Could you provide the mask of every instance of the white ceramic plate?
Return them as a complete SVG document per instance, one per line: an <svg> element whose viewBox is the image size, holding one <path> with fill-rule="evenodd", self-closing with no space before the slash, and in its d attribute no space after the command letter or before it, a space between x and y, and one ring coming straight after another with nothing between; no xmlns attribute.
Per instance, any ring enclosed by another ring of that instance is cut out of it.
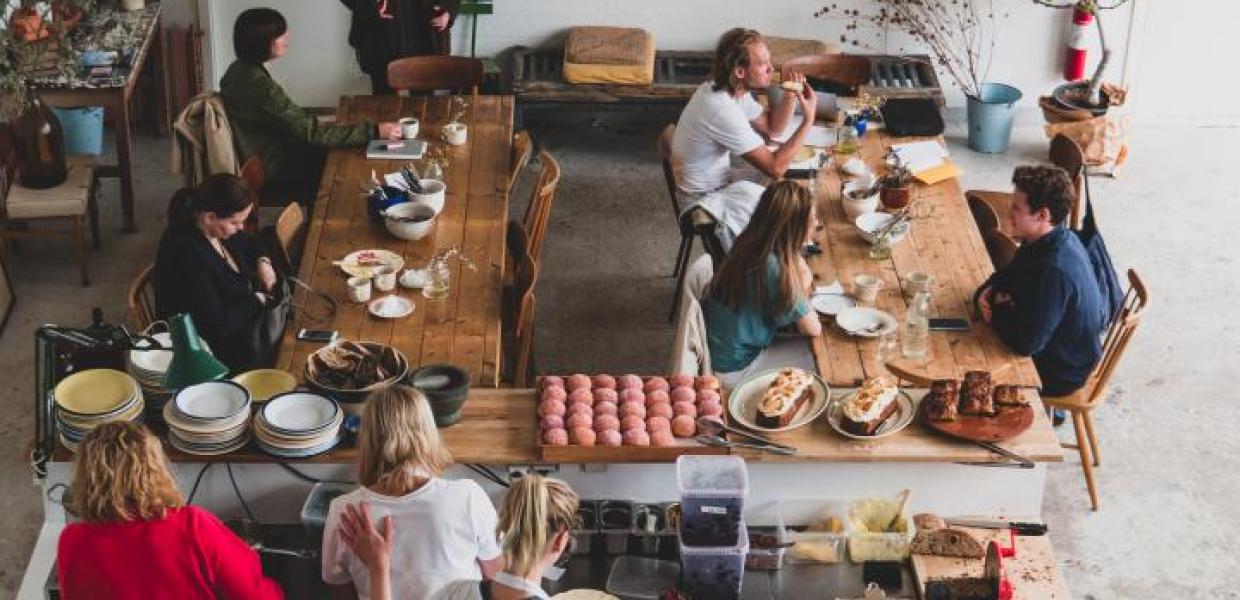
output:
<svg viewBox="0 0 1240 600"><path fill-rule="evenodd" d="M219 446L197 446L179 439L174 433L170 433L167 437L168 443L176 449L186 454L199 455L220 455L229 453L240 449L250 442L251 437L247 432L230 444Z"/></svg>
<svg viewBox="0 0 1240 600"><path fill-rule="evenodd" d="M898 323L894 317L883 311L866 307L852 307L839 311L836 315L836 324L848 334L860 337L875 338L888 333L896 331L898 327Z"/></svg>
<svg viewBox="0 0 1240 600"><path fill-rule="evenodd" d="M835 316L842 310L856 306L856 301L852 296L841 294L819 294L811 297L810 304L815 311L821 314L829 316Z"/></svg>
<svg viewBox="0 0 1240 600"><path fill-rule="evenodd" d="M781 369L771 369L757 374L739 383L733 390L728 399L728 409L731 416L735 421L750 429L763 432L778 432L792 430L810 423L824 411L830 399L830 387L815 373L809 372L814 381L811 386L815 394L810 401L805 403L786 427L768 428L756 425L755 418L757 407L770 385Z"/></svg>
<svg viewBox="0 0 1240 600"><path fill-rule="evenodd" d="M389 266L398 272L404 267L404 260L401 256L388 250L380 249L368 249L353 252L344 257L339 264L342 271L353 277L371 277L376 266ZM374 265L363 265L358 262L363 260L373 260L379 263Z"/></svg>
<svg viewBox="0 0 1240 600"><path fill-rule="evenodd" d="M128 355L129 363L138 371L137 375L145 377L149 375L162 377L170 364L173 354L171 349L165 350L131 350ZM166 332L160 332L151 335L163 348L171 348L172 344L170 333ZM199 337L205 351L211 352L209 346Z"/></svg>
<svg viewBox="0 0 1240 600"><path fill-rule="evenodd" d="M211 381L190 386L179 391L173 398L176 411L192 420L212 421L230 419L248 408L250 404L250 396L246 388L232 381Z"/></svg>
<svg viewBox="0 0 1240 600"><path fill-rule="evenodd" d="M405 317L413 313L415 306L412 301L400 296L392 295L388 295L371 301L368 305L368 311L373 315L379 318L393 319Z"/></svg>
<svg viewBox="0 0 1240 600"><path fill-rule="evenodd" d="M264 404L261 410L263 419L275 429L293 432L314 430L326 426L335 419L340 409L333 401L322 395L306 392L292 392L274 397Z"/></svg>
<svg viewBox="0 0 1240 600"><path fill-rule="evenodd" d="M840 425L842 417L843 405L846 401L856 394L856 389L829 403L826 413L828 422L837 433L849 438L861 440L867 440L878 439L890 436L903 430L913 421L916 413L916 407L912 399L905 391L901 389L894 400L897 404L897 411L886 420L876 431L873 436L862 436L847 432Z"/></svg>
<svg viewBox="0 0 1240 600"><path fill-rule="evenodd" d="M190 421L178 413L173 402L169 401L164 405L162 412L164 419L170 430L178 430L200 434L208 434L231 429L250 420L250 415L248 410L239 413L233 417L226 419L202 422Z"/></svg>

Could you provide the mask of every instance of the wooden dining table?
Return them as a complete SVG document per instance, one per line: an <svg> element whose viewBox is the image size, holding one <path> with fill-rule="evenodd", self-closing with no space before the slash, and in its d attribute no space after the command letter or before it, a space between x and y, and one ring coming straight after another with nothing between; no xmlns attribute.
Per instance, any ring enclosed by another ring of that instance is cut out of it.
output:
<svg viewBox="0 0 1240 600"><path fill-rule="evenodd" d="M906 313L911 302L906 277L918 271L932 276L931 316L967 318L970 322L967 332L931 331L926 359L906 359L897 344L893 357L879 356L879 339L849 336L829 318L824 316L824 333L810 342L820 375L832 385L852 385L864 378L889 376L884 360L910 372L930 378L962 378L966 370L990 370L996 382L1039 388L1041 382L1031 359L1012 352L987 324L974 314L972 295L994 270L957 178L950 178L931 185L913 182L911 192L912 219L908 236L893 245L889 259L870 259L868 243L860 237L852 220L846 217L841 202L843 178L838 166L856 156L880 176L886 169L884 158L892 144L931 139L943 144L942 138L895 138L878 128L859 139L859 151L852 155L835 154L833 161L822 168L812 184L823 229L815 237L824 252L808 260L819 287L838 280L846 293L853 293L853 279L862 273L876 276L884 283L874 306L892 315L899 324L897 337L902 341Z"/></svg>
<svg viewBox="0 0 1240 600"><path fill-rule="evenodd" d="M364 148L332 149L326 162L307 235L298 276L310 286L336 300L338 309L332 318L322 320L296 310L282 337L277 366L302 375L308 355L321 347L321 343L297 340L295 335L300 328L336 330L341 339L389 344L405 354L412 367L448 363L466 370L474 386L497 387L500 379L501 303L508 204L507 187L513 131L514 98L510 96L464 96L464 109L449 96L357 96L341 98L336 118L343 123L393 121L406 116L420 120L419 138L430 143L426 156L441 150L449 161L445 170L446 202L431 234L420 241L404 241L388 233L382 221L370 219L362 186L370 183L372 170L379 175L396 171L408 161L366 159ZM392 292L414 302L412 315L394 320L370 315L366 304L349 302L346 286L347 276L336 263L355 250L386 249L403 257L405 268L424 268L437 250L456 246L474 267L453 259L450 289L446 298L426 299L418 290L399 287L393 292L374 291L373 299ZM442 142L441 127L460 111L468 132L465 145L453 146ZM295 303L309 302L310 313L321 313L303 289L296 292Z"/></svg>

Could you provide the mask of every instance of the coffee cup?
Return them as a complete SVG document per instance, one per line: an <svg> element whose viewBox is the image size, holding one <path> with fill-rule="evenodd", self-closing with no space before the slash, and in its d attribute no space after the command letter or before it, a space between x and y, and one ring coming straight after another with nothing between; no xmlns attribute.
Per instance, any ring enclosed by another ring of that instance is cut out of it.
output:
<svg viewBox="0 0 1240 600"><path fill-rule="evenodd" d="M418 119L411 117L399 119L398 123L401 130L401 136L405 139L413 139L417 137L419 130L419 123Z"/></svg>
<svg viewBox="0 0 1240 600"><path fill-rule="evenodd" d="M376 268L372 270L374 287L382 292L389 292L395 289L397 281L397 272L393 267L385 265Z"/></svg>
<svg viewBox="0 0 1240 600"><path fill-rule="evenodd" d="M905 288L906 292L910 297L915 295L920 292L930 292L934 280L932 275L924 272L910 272L905 279Z"/></svg>
<svg viewBox="0 0 1240 600"><path fill-rule="evenodd" d="M370 300L372 292L372 281L370 277L352 277L347 280L348 294L349 299L353 302L360 303L364 303Z"/></svg>
<svg viewBox="0 0 1240 600"><path fill-rule="evenodd" d="M854 277L853 295L861 305L868 306L873 306L876 301L878 293L884 286L884 282L876 276L865 274L861 274Z"/></svg>
<svg viewBox="0 0 1240 600"><path fill-rule="evenodd" d="M465 124L457 122L452 122L444 125L442 130L445 141L452 145L462 145L466 143L467 139L467 128Z"/></svg>

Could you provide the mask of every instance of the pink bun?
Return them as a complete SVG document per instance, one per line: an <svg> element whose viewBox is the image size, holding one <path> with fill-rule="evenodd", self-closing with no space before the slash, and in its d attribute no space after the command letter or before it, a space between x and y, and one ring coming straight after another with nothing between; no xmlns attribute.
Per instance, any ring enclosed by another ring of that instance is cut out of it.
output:
<svg viewBox="0 0 1240 600"><path fill-rule="evenodd" d="M589 390L591 386L591 380L589 376L582 374L573 374L566 379L566 386L568 390L584 389Z"/></svg>
<svg viewBox="0 0 1240 600"><path fill-rule="evenodd" d="M629 430L622 433L622 437L624 445L637 446L650 446L650 436L643 430Z"/></svg>
<svg viewBox="0 0 1240 600"><path fill-rule="evenodd" d="M661 390L656 390L646 394L646 400L645 400L647 407L660 403L670 403L671 399L667 391Z"/></svg>
<svg viewBox="0 0 1240 600"><path fill-rule="evenodd" d="M568 432L562 428L546 430L543 435L544 444L560 446L567 445L569 440Z"/></svg>
<svg viewBox="0 0 1240 600"><path fill-rule="evenodd" d="M673 411L676 416L685 415L695 419L697 415L697 407L691 402L679 402L673 404Z"/></svg>
<svg viewBox="0 0 1240 600"><path fill-rule="evenodd" d="M607 430L620 430L620 422L618 418L613 415L600 415L594 419L594 429L599 432Z"/></svg>
<svg viewBox="0 0 1240 600"><path fill-rule="evenodd" d="M608 415L616 415L618 411L616 404L609 402L599 402L593 406L595 416Z"/></svg>
<svg viewBox="0 0 1240 600"><path fill-rule="evenodd" d="M584 427L578 427L571 430L569 435L571 443L583 446L594 446L596 439L596 433L592 429Z"/></svg>
<svg viewBox="0 0 1240 600"><path fill-rule="evenodd" d="M559 415L546 415L540 421L540 429L544 430L557 429L562 429L564 426L564 418Z"/></svg>
<svg viewBox="0 0 1240 600"><path fill-rule="evenodd" d="M642 418L635 416L627 416L622 418L620 423L622 431L639 430L645 431L645 422Z"/></svg>
<svg viewBox="0 0 1240 600"><path fill-rule="evenodd" d="M644 403L646 398L644 393L639 389L629 388L631 389L625 389L620 391L618 397L621 402L639 402Z"/></svg>
<svg viewBox="0 0 1240 600"><path fill-rule="evenodd" d="M662 416L649 416L646 421L646 429L651 432L664 431L671 431L671 426L670 419Z"/></svg>
<svg viewBox="0 0 1240 600"><path fill-rule="evenodd" d="M682 374L672 375L669 379L670 384L674 387L686 386L691 387L694 385L695 377L691 374Z"/></svg>
<svg viewBox="0 0 1240 600"><path fill-rule="evenodd" d="M540 399L544 401L549 400L565 401L567 397L567 392L561 387L547 387L541 394Z"/></svg>
<svg viewBox="0 0 1240 600"><path fill-rule="evenodd" d="M699 403L703 403L712 401L717 402L721 402L721 397L717 390L704 389L698 391L696 398Z"/></svg>
<svg viewBox="0 0 1240 600"><path fill-rule="evenodd" d="M646 381L643 387L644 391L649 392L656 390L668 390L670 387L667 381L661 377L655 376Z"/></svg>
<svg viewBox="0 0 1240 600"><path fill-rule="evenodd" d="M588 416L593 416L593 410L591 406L581 403L573 403L568 406L567 415L571 417L571 416L580 414Z"/></svg>
<svg viewBox="0 0 1240 600"><path fill-rule="evenodd" d="M605 402L618 403L618 394L615 389L607 388L595 388L593 391L593 398L595 402Z"/></svg>
<svg viewBox="0 0 1240 600"><path fill-rule="evenodd" d="M723 413L723 409L721 404L716 402L717 403L704 403L698 408L699 415L706 417L720 417Z"/></svg>
<svg viewBox="0 0 1240 600"><path fill-rule="evenodd" d="M540 389L544 390L555 387L563 388L565 384L563 378L556 376L545 376L541 378L540 384Z"/></svg>
<svg viewBox="0 0 1240 600"><path fill-rule="evenodd" d="M671 431L665 430L660 430L649 434L651 445L658 447L668 447L676 445L676 440Z"/></svg>
<svg viewBox="0 0 1240 600"><path fill-rule="evenodd" d="M720 389L720 384L718 379L712 375L705 375L703 376L699 376L695 379L695 383L694 385L696 389L701 390L705 389L716 390Z"/></svg>
<svg viewBox="0 0 1240 600"><path fill-rule="evenodd" d="M619 413L621 417L634 416L644 420L647 415L647 410L644 404L638 403L625 403L620 406Z"/></svg>
<svg viewBox="0 0 1240 600"><path fill-rule="evenodd" d="M617 386L618 390L635 389L641 390L643 384L641 378L636 375L628 374L620 377L617 381Z"/></svg>
<svg viewBox="0 0 1240 600"><path fill-rule="evenodd" d="M584 428L588 428L592 427L593 421L592 416L585 414L576 414L568 417L566 421L566 425L568 429Z"/></svg>
<svg viewBox="0 0 1240 600"><path fill-rule="evenodd" d="M687 415L679 415L671 420L673 434L678 437L690 437L694 435L696 431L696 425L693 418Z"/></svg>
<svg viewBox="0 0 1240 600"><path fill-rule="evenodd" d="M563 416L566 411L566 405L562 402L551 400L541 402L538 409L538 413L540 417L551 415Z"/></svg>
<svg viewBox="0 0 1240 600"><path fill-rule="evenodd" d="M653 417L657 416L669 419L673 418L674 412L672 407L670 404L662 403L651 406L647 409L647 417Z"/></svg>
<svg viewBox="0 0 1240 600"><path fill-rule="evenodd" d="M622 436L620 432L616 430L606 430L597 432L597 445L617 447L622 445Z"/></svg>
<svg viewBox="0 0 1240 600"><path fill-rule="evenodd" d="M599 388L614 389L616 386L616 379L610 375L602 374L592 376L592 384L595 389Z"/></svg>
<svg viewBox="0 0 1240 600"><path fill-rule="evenodd" d="M685 401L692 402L696 399L697 395L693 388L689 387L677 387L671 390L670 398L673 403Z"/></svg>
<svg viewBox="0 0 1240 600"><path fill-rule="evenodd" d="M578 388L569 393L567 400L570 403L578 402L587 404L588 405L592 405L594 401L594 397L589 389Z"/></svg>

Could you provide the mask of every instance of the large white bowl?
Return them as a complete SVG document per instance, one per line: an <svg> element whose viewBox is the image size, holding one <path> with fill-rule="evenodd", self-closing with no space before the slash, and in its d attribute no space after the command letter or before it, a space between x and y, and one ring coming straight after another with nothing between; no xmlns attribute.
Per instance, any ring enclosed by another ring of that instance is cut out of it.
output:
<svg viewBox="0 0 1240 600"><path fill-rule="evenodd" d="M895 217L891 214L878 212L862 214L855 218L854 223L859 235L868 243L873 244L875 240L875 234L887 223ZM896 227L891 236L890 243L895 244L904 238L909 233L909 223L905 222Z"/></svg>
<svg viewBox="0 0 1240 600"><path fill-rule="evenodd" d="M858 199L850 196L851 192L858 190L868 190L874 186L874 174L866 174L844 184L841 200L842 207L848 219L855 219L862 214L874 212L878 207L880 193L876 192L866 197Z"/></svg>
<svg viewBox="0 0 1240 600"><path fill-rule="evenodd" d="M420 179L419 182L423 190L423 193L410 193L410 199L414 202L422 202L430 206L434 209L436 215L443 211L445 200L446 184L442 181L431 179Z"/></svg>
<svg viewBox="0 0 1240 600"><path fill-rule="evenodd" d="M391 234L398 238L405 240L419 240L430 234L434 227L438 212L431 206L421 201L416 200L394 205L386 209L383 214L386 227ZM403 219L423 218L419 221L408 221Z"/></svg>

